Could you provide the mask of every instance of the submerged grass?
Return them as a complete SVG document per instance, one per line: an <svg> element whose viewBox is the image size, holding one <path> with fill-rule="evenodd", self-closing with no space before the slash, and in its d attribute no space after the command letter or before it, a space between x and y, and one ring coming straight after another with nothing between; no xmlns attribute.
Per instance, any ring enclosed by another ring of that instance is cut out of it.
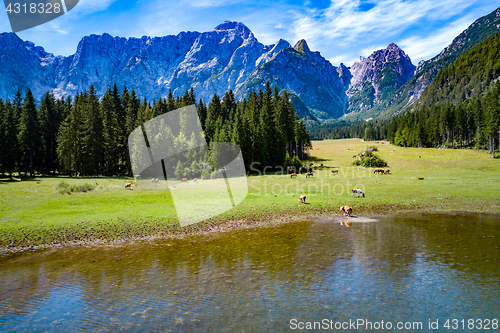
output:
<svg viewBox="0 0 500 333"><path fill-rule="evenodd" d="M375 175L372 168L352 167L353 155L365 150L368 145L360 140L315 141L311 152L316 158L315 174L311 179L300 174L296 180L280 173L248 176L249 194L241 204L221 215L201 223L181 228L177 220L170 190L151 190L134 187L131 191L124 188L124 183L133 182L133 178L68 178L64 177L36 178L29 181L0 181L0 248L4 249L77 242L110 241L137 239L144 237L176 237L208 231L229 229L243 225L254 226L264 221L280 223L283 219L304 217L310 215L340 215L338 206L345 205L353 206L354 214L393 214L407 212L471 212L500 213L500 162L485 153L471 150L456 150L401 148L381 142L369 144L377 147L379 156L387 162L391 173L386 175ZM360 188L366 193L366 198L352 197L351 192L352 188ZM298 198L302 193L307 196L307 204L298 203ZM60 195L60 191L70 190L71 195ZM338 170L338 174L332 174L332 170Z"/></svg>

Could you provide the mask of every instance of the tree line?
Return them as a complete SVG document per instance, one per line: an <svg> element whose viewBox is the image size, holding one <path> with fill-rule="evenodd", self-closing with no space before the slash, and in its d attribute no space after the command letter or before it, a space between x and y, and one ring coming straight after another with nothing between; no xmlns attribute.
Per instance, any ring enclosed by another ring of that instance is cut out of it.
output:
<svg viewBox="0 0 500 333"><path fill-rule="evenodd" d="M193 88L176 98L170 90L166 98L150 101L138 97L133 89L130 93L126 87L120 92L115 84L99 99L93 85L73 98L57 99L48 91L37 104L30 89L23 98L18 91L12 101L0 101L0 155L0 173L7 174L20 173L33 175L37 173L50 174L67 174L71 176L130 175L132 171L128 147L128 136L137 127L157 116L176 109L195 104L207 144L211 142L231 142L240 146L247 170L269 166L284 166L293 159L306 157L304 151L311 146L309 133L304 124L297 116L286 91L280 94L276 87L273 92L268 82L264 90L253 91L244 99L237 102L232 91L226 92L222 98L215 94L207 105L200 99L196 102ZM206 163L206 158L200 158L200 163Z"/></svg>
<svg viewBox="0 0 500 333"><path fill-rule="evenodd" d="M479 149L486 149L493 155L500 144L500 32L492 37L478 44L462 55L447 67L440 70L430 85L425 89L415 105L412 111L385 121L374 121L352 124L343 123L320 127L312 128L311 135L313 139L335 139L356 137L368 140L375 140L388 139L392 143L400 146L415 147L475 147Z"/></svg>
<svg viewBox="0 0 500 333"><path fill-rule="evenodd" d="M310 131L312 139L328 139L361 138L367 141L382 140L387 139L393 144L406 147L451 148L475 147L479 149L486 149L492 155L500 146L500 81L496 81L492 90L474 98L456 104L446 103L435 103L430 106L422 106L415 111L404 114L385 121L372 121L353 124L349 123L341 123L325 126L312 127Z"/></svg>
<svg viewBox="0 0 500 333"><path fill-rule="evenodd" d="M409 112L390 121L387 125L387 138L391 143L402 146L413 147L475 147L479 149L487 149L492 155L500 144L500 81L497 81L493 89L485 94L457 104L435 104L429 107L422 107L414 112Z"/></svg>
<svg viewBox="0 0 500 333"><path fill-rule="evenodd" d="M347 123L349 122L342 121L338 123L326 125L314 125L309 128L311 139L314 140L340 139L357 138L362 138L367 141L383 140L387 138L387 121L372 120L367 122Z"/></svg>

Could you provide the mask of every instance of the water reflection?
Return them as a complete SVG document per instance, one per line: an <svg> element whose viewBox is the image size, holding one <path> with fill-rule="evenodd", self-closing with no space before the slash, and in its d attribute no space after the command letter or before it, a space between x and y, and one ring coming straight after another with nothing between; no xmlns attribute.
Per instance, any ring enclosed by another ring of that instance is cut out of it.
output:
<svg viewBox="0 0 500 333"><path fill-rule="evenodd" d="M3 258L0 264L0 331L146 330L201 331L288 332L291 318L304 321L331 319L336 321L363 318L375 320L408 321L451 318L500 318L500 253L499 249L500 223L498 216L466 215L429 216L386 218L374 223L353 223L351 228L342 227L334 219L295 223L275 228L234 232L224 235L106 247L78 247Z"/></svg>

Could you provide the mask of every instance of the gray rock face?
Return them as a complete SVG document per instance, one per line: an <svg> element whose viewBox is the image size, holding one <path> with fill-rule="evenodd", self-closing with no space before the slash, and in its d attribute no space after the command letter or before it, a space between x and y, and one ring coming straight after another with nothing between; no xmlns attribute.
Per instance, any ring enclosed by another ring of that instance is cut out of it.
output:
<svg viewBox="0 0 500 333"><path fill-rule="evenodd" d="M267 62L258 67L248 78L243 85L238 86L235 96L240 97L248 93L253 89L263 88L267 81L280 90L286 90L300 99L309 108L310 114L305 110L298 109L299 116L313 119L317 118L324 119L338 118L344 114L347 101L346 91L351 77L347 68L343 65L337 68L321 56L319 52L311 52L305 40L300 40L293 48L289 47L283 49Z"/></svg>
<svg viewBox="0 0 500 333"><path fill-rule="evenodd" d="M30 87L38 100L48 90L53 92L57 97L72 96L93 84L100 95L116 82L120 90L126 86L130 89L134 88L138 96L145 97L151 100L160 96L165 97L170 89L176 94L183 94L185 90L193 87L197 96L207 101L214 93L221 94L243 83L256 67L266 62L283 49L289 46L288 42L281 40L273 45L262 45L245 25L235 22L224 22L213 30L204 33L194 32L182 32L176 36L131 38L113 37L107 34L84 37L80 42L74 55L67 57L57 57L44 51L42 47L36 47L30 42L24 42L12 33L0 34L0 55L3 65L0 71L0 98L7 99L12 98L18 89L24 94Z"/></svg>
<svg viewBox="0 0 500 333"><path fill-rule="evenodd" d="M413 76L416 67L412 64L411 59L396 44L392 43L385 49L376 51L367 58L361 57L350 69L352 77L347 94L349 98L349 112L359 112L366 111L373 107L375 103L382 101L394 92L409 80Z"/></svg>
<svg viewBox="0 0 500 333"><path fill-rule="evenodd" d="M136 91L137 95L152 100L160 96L165 97L170 89L178 96L193 86L196 96L208 102L214 93L221 95L231 88L238 99L244 97L253 89L263 88L267 80L281 90L287 89L300 117L314 119L326 119L337 118L351 112L359 118L377 117L386 118L408 109L420 96L422 92L432 81L440 69L445 67L469 49L500 31L500 8L490 14L477 20L436 57L419 64L416 70L409 57L396 44L391 44L385 49L377 51L367 58L362 58L350 68L343 66L335 67L318 53L311 51L304 39L300 41L292 48L286 40L280 40L273 45L262 45L247 27L241 23L227 21L208 32L182 32L175 36L131 38L113 37L107 34L84 37L80 42L75 54L67 57L55 56L12 33L0 33L0 99L12 99L18 90L24 95L29 87L37 100L47 91L52 91L57 97L72 96L93 84L98 94L102 94L115 82L121 91L125 86Z"/></svg>

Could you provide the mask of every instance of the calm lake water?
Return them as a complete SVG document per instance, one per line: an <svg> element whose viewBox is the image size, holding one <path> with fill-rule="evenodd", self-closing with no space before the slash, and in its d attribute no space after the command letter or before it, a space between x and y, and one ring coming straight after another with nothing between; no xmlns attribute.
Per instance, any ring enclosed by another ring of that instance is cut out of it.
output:
<svg viewBox="0 0 500 333"><path fill-rule="evenodd" d="M394 331L398 322L406 324L405 332L428 331L429 319L434 324L438 319L439 331L480 332L478 321L467 327L469 319L483 319L483 325L494 319L500 320L500 215L431 215L425 216L382 218L370 223L353 223L351 228L339 224L337 220L321 219L294 223L274 228L233 232L216 236L198 237L183 241L161 241L114 246L75 247L0 258L0 332L25 332L42 331L59 332L92 331L251 332L293 332L309 322L328 322L329 328L345 328L336 331L355 331L352 326L346 328L345 323L362 320L376 326L357 326L358 331L375 331L377 324L390 322ZM443 328L447 319L458 319L456 330ZM491 331L495 331L494 320L489 325Z"/></svg>

